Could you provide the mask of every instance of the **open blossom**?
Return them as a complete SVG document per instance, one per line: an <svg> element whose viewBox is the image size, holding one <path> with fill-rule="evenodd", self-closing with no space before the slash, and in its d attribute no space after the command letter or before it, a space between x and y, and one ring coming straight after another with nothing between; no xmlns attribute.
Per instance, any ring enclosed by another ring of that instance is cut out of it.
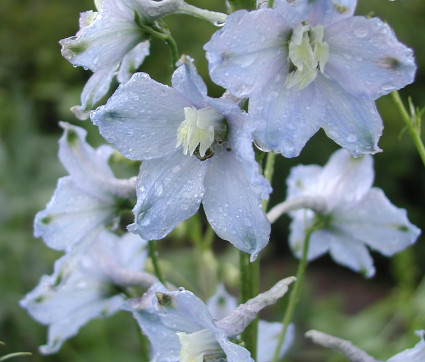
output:
<svg viewBox="0 0 425 362"><path fill-rule="evenodd" d="M134 285L142 286L146 288L156 282L156 278L148 273L142 272L147 255L146 242L136 235L129 233L120 238L109 232L103 231L85 247L80 246L75 248L68 254L56 261L53 274L49 276L43 276L36 288L26 295L21 304L38 322L48 325L48 344L40 347L40 351L45 354L55 353L59 350L65 340L77 334L79 329L94 318L110 316L120 310L125 299L118 288Z"/></svg>
<svg viewBox="0 0 425 362"><path fill-rule="evenodd" d="M236 104L224 99L215 99L208 97L206 87L189 58L183 57L183 63L173 74L171 88L154 81L147 74L137 73L125 84L121 85L105 105L92 113L92 121L100 128L100 133L126 157L135 160L143 160L137 182L137 203L134 209L135 223L128 229L140 234L146 240L160 240L183 220L195 214L202 203L209 222L214 230L221 238L229 241L241 250L250 253L253 260L269 240L270 225L261 207L261 199L267 198L271 190L269 183L259 172L252 145L253 122Z"/></svg>
<svg viewBox="0 0 425 362"><path fill-rule="evenodd" d="M151 361L166 362L180 361L185 362L223 359L229 362L238 362L253 361L248 350L230 341L229 337L236 338L256 317L258 312L267 306L273 304L286 293L289 284L296 279L291 277L277 283L274 287L241 305L230 315L218 321L214 321L206 305L189 290L168 291L161 283L154 284L145 294L142 298L128 300L123 309L131 311L138 322L144 334L149 338L152 348Z"/></svg>
<svg viewBox="0 0 425 362"><path fill-rule="evenodd" d="M94 149L85 142L86 133L84 129L62 122L61 126L65 131L59 142L59 159L70 175L59 179L57 188L52 198L44 210L37 213L34 222L34 233L36 237L42 237L45 243L53 249L70 251L75 245L87 239L88 235L98 233L108 225L112 225L116 223L122 208L129 209L133 206L131 200L135 199L135 179L119 179L115 178L107 162L113 151L112 147L104 145Z"/></svg>
<svg viewBox="0 0 425 362"><path fill-rule="evenodd" d="M288 187L287 200L303 197L316 198L325 203L325 208L318 214L306 209L297 210L290 213L293 220L290 226L290 244L297 256L301 256L306 229L320 221L322 228L311 233L308 255L309 260L316 258L329 251L330 255L335 261L356 271L362 272L369 277L373 276L375 272L372 259L368 251L369 247L388 257L406 248L415 242L421 231L409 222L406 215L406 211L398 208L391 204L381 189L372 187L374 176L372 156L368 155L358 159L352 158L346 150L338 150L332 156L326 165L322 167L315 165L293 167L287 181Z"/></svg>
<svg viewBox="0 0 425 362"><path fill-rule="evenodd" d="M398 41L390 27L379 19L353 16L357 0L276 0L274 9L267 8L267 1L257 10L249 12L245 10L237 11L229 16L224 27L215 33L204 47L209 63L210 74L213 81L240 97L249 97L249 113L262 122L262 126L256 133L256 142L263 149L281 153L287 157L296 157L307 142L322 127L328 136L355 156L379 151L377 143L382 132L382 121L373 102L381 96L403 87L413 81L416 69L412 51Z"/></svg>
<svg viewBox="0 0 425 362"><path fill-rule="evenodd" d="M88 11L80 14L80 29L75 36L61 40L62 55L75 66L81 66L94 72L86 84L81 96L82 105L71 108L79 119L88 119L90 111L107 93L115 76L120 83L127 81L142 63L149 52L149 42L146 35L137 23L136 13L139 19L143 19L144 8L141 1L133 0L105 0L96 2L96 6L100 8L98 12Z"/></svg>

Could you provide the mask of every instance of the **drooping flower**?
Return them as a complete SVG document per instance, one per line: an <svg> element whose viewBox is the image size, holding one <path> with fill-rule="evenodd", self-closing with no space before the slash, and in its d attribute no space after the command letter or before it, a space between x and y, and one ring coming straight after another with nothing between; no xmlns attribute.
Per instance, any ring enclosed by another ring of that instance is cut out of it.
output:
<svg viewBox="0 0 425 362"><path fill-rule="evenodd" d="M356 271L364 273L368 277L374 276L375 271L372 259L368 251L368 247L388 257L406 248L415 242L420 233L419 229L410 223L404 209L400 209L391 204L381 189L372 187L374 176L372 156L366 155L362 158L356 159L352 158L347 151L341 149L334 153L326 165L322 167L315 165L293 167L287 181L288 189L287 200L303 197L312 198L318 198L327 205L318 213L305 209L290 212L292 219L290 227L291 232L289 239L290 245L296 255L300 257L303 247L306 230L319 222L322 228L313 232L310 238L308 253L308 259L312 260L328 252L335 261Z"/></svg>
<svg viewBox="0 0 425 362"><path fill-rule="evenodd" d="M296 278L290 277L279 282L270 290L257 296L239 307L230 315L219 321L215 322L205 304L191 292L185 290L169 291L160 283L153 285L141 299L129 299L124 308L132 312L144 334L149 338L152 348L151 361L171 362L176 361L187 362L191 361L216 360L224 359L229 362L253 361L248 350L230 341L229 338L236 338L256 316L259 311L265 307L274 303L286 293L289 284L293 282Z"/></svg>
<svg viewBox="0 0 425 362"><path fill-rule="evenodd" d="M119 179L115 178L107 162L113 151L112 147L104 145L95 150L85 142L86 133L84 129L62 122L61 126L65 131L59 142L59 158L70 175L59 179L57 188L52 198L44 210L37 213L34 222L34 233L36 237L42 237L46 244L53 249L68 251L83 240L89 240L88 236L99 232L108 225L114 225L123 209L131 209L134 205L131 200L135 199L135 179Z"/></svg>
<svg viewBox="0 0 425 362"><path fill-rule="evenodd" d="M421 362L425 360L425 339L424 341L425 330L420 330L415 332L421 339L413 348L407 349L395 355L388 360L388 362L403 362L407 361L412 362Z"/></svg>
<svg viewBox="0 0 425 362"><path fill-rule="evenodd" d="M276 348L279 336L283 328L283 324L278 322L268 322L263 320L259 320L257 338L257 362L269 362L273 359L273 355ZM207 302L207 307L213 318L216 321L223 319L236 310L237 306L237 299L225 290L224 285L220 284L217 288L216 292ZM279 358L282 358L289 349L295 338L295 328L293 324L290 324L287 331L286 335L279 354Z"/></svg>
<svg viewBox="0 0 425 362"><path fill-rule="evenodd" d="M269 240L270 225L261 207L261 199L267 198L272 189L265 178L259 174L252 145L253 122L236 104L224 99L215 99L208 97L206 87L190 59L184 57L182 63L172 76L172 88L154 81L147 74L137 73L125 84L121 85L105 105L91 114L92 122L99 127L101 134L127 158L143 161L137 181L137 203L134 209L135 221L129 230L139 233L145 240L157 240L162 238L183 220L195 214L201 203L211 226L221 238L229 241L239 249L250 253L253 260Z"/></svg>
<svg viewBox="0 0 425 362"><path fill-rule="evenodd" d="M88 119L90 110L107 94L115 75L119 83L126 82L142 63L149 52L149 45L148 36L141 28L137 22L144 20L143 12L146 5L136 0L103 0L100 4L96 3L99 12L88 11L80 14L80 29L75 36L61 40L62 55L75 66L81 66L95 72L86 84L81 95L82 105L71 108L79 119Z"/></svg>
<svg viewBox="0 0 425 362"><path fill-rule="evenodd" d="M377 143L382 132L382 121L373 102L378 98L412 82L416 69L412 51L398 41L390 27L379 19L353 15L357 0L298 0L294 1L276 0L274 9L267 8L267 1L260 9L250 12L243 10L235 12L229 16L224 27L215 33L204 47L209 63L210 74L213 81L240 97L249 97L249 112L263 124L256 134L256 141L262 149L281 153L286 157L297 157L306 142L322 127L328 136L355 156L379 151Z"/></svg>
<svg viewBox="0 0 425 362"><path fill-rule="evenodd" d="M79 329L94 318L110 316L120 310L125 300L124 295L120 292L120 288L137 285L146 288L156 282L156 277L142 271L147 257L146 242L136 235L129 233L120 238L109 232L103 231L96 238L86 245L81 245L75 248L68 254L56 261L53 274L43 276L36 288L26 295L21 302L21 306L27 309L31 316L39 322L48 325L48 344L40 347L41 354L56 353L67 339L77 334Z"/></svg>

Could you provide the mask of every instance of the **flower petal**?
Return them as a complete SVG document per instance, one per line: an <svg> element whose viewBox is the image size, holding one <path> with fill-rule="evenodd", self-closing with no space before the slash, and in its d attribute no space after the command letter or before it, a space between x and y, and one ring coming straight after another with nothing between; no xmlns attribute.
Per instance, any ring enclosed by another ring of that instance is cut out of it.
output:
<svg viewBox="0 0 425 362"><path fill-rule="evenodd" d="M324 106L313 84L299 91L295 91L293 88L289 89L284 85L285 79L285 72L280 72L268 86L267 89L262 90L261 94L255 94L250 99L249 108L249 112L253 118L258 118L264 121L264 126L255 133L255 138L258 145L264 150L281 153L286 157L294 157L298 156L305 144L320 128L320 121L324 114Z"/></svg>
<svg viewBox="0 0 425 362"><path fill-rule="evenodd" d="M150 44L149 41L144 41L139 44L135 47L123 57L117 76L117 78L120 83L124 83L128 81L132 75L140 66L144 62L145 57L149 55L149 48Z"/></svg>
<svg viewBox="0 0 425 362"><path fill-rule="evenodd" d="M224 284L220 283L217 287L216 293L208 299L207 303L207 307L212 316L214 320L219 320L224 318L231 314L237 307L237 299L233 296L229 294L225 288Z"/></svg>
<svg viewBox="0 0 425 362"><path fill-rule="evenodd" d="M355 271L360 272L366 277L371 277L375 274L375 270L372 257L371 257L367 248L361 241L347 234L336 231L331 232L333 233L329 233L330 239L330 254L334 261Z"/></svg>
<svg viewBox="0 0 425 362"><path fill-rule="evenodd" d="M349 93L358 97L365 97L370 100L376 99L395 90L399 89L413 82L416 68L412 50L408 48L397 40L391 28L379 19L375 18L369 19L362 17L356 16L335 24L325 30L325 40L329 44L330 56L325 68L325 73L330 75L344 89Z"/></svg>
<svg viewBox="0 0 425 362"><path fill-rule="evenodd" d="M116 65L121 61L125 54L131 50L140 42L144 40L144 36L140 29L134 21L134 11L131 7L123 6L122 1L104 0L101 11L95 16L92 22L80 29L76 36L64 39L59 42L62 47L62 55L70 62L74 65L86 67L94 72L106 67Z"/></svg>
<svg viewBox="0 0 425 362"><path fill-rule="evenodd" d="M403 362L407 361L412 362L422 362L425 358L425 342L424 338L425 330L420 330L415 332L421 339L413 348L407 349L401 352L390 358L387 362Z"/></svg>
<svg viewBox="0 0 425 362"><path fill-rule="evenodd" d="M256 187L251 184L247 178L245 172L233 153L223 150L218 149L211 160L207 175L205 179L205 194L202 202L208 221L219 237L230 242L239 249L251 254L251 259L254 261L258 254L268 243L270 231L270 224L262 208L261 201L261 197Z"/></svg>
<svg viewBox="0 0 425 362"><path fill-rule="evenodd" d="M198 209L204 193L204 188L203 184L209 161L200 161L194 156L185 156L180 148L172 154L163 158L143 162L140 171L137 181L137 203L133 211L135 215L135 223L129 226L129 230L138 233L144 240L160 240L182 221L194 215Z"/></svg>
<svg viewBox="0 0 425 362"><path fill-rule="evenodd" d="M248 12L243 10L235 12L227 18L225 26L214 34L211 39L204 47L209 64L209 69L212 80L216 83L228 89L234 94L240 97L248 96L255 91L259 91L273 78L275 74L283 65L287 64L285 48L284 44L290 30L284 20L274 11L270 9L262 9L257 11Z"/></svg>
<svg viewBox="0 0 425 362"><path fill-rule="evenodd" d="M127 83L121 85L109 100L105 106L100 107L91 114L92 122L99 127L100 132L105 139L112 144L127 158L137 160L143 160L162 157L174 152L177 138L177 128L185 118L184 107L189 107L193 104L177 91L153 80L146 73L135 73Z"/></svg>
<svg viewBox="0 0 425 362"><path fill-rule="evenodd" d="M96 198L85 192L68 176L63 178L59 179L57 188L51 200L47 205L45 209L37 213L34 222L34 235L37 237L42 237L45 243L50 247L57 250L69 250L74 246L86 239L88 235L98 233L102 227L113 219L115 208L113 199L108 200Z"/></svg>
<svg viewBox="0 0 425 362"><path fill-rule="evenodd" d="M398 208L391 204L381 189L373 188L369 192L362 200L349 210L340 215L336 215L335 223L338 223L338 228L342 230L348 235L352 235L357 239L362 240L364 243L388 257L406 248L414 243L420 234L420 230L407 219L406 210Z"/></svg>
<svg viewBox="0 0 425 362"><path fill-rule="evenodd" d="M328 136L341 146L351 153L355 157L365 154L373 154L380 151L377 145L379 139L382 133L383 127L382 120L373 101L353 96L347 92L335 82L319 74L316 80L316 89L320 89L322 98L321 102L326 108L322 126Z"/></svg>
<svg viewBox="0 0 425 362"><path fill-rule="evenodd" d="M64 133L59 142L59 159L71 176L76 185L93 197L103 200L110 200L112 196L124 198L128 198L134 195L134 180L119 179L115 178L107 162L114 149L105 145L95 149L86 143L85 139L87 132L83 129L64 122L60 122L60 126L64 129Z"/></svg>
<svg viewBox="0 0 425 362"><path fill-rule="evenodd" d="M303 21L307 21L314 26L318 24L325 26L335 23L345 18L352 16L357 4L357 0L317 0L313 1L309 0L298 0L294 1L282 0L276 0L275 8L285 19L291 26L295 25Z"/></svg>
<svg viewBox="0 0 425 362"><path fill-rule="evenodd" d="M79 120L85 120L89 118L90 112L101 100L107 93L110 88L111 84L116 72L116 66L109 66L95 72L89 79L83 89L81 96L81 106L75 106L71 108L71 110Z"/></svg>
<svg viewBox="0 0 425 362"><path fill-rule="evenodd" d="M355 204L364 198L369 191L373 183L374 179L373 159L371 155L366 155L361 158L355 159L344 149L340 149L334 153L324 167L316 185L316 194L327 198L328 210L331 210L336 207L335 213L339 213L346 209L350 208Z"/></svg>
<svg viewBox="0 0 425 362"><path fill-rule="evenodd" d="M257 353L258 357L258 362L268 362L272 361L274 352L276 348L279 336L283 328L283 324L278 322L268 322L263 320L259 320L258 328L258 332L257 343L258 349ZM288 327L283 344L279 352L279 359L282 359L287 352L291 346L295 339L295 327L292 323Z"/></svg>

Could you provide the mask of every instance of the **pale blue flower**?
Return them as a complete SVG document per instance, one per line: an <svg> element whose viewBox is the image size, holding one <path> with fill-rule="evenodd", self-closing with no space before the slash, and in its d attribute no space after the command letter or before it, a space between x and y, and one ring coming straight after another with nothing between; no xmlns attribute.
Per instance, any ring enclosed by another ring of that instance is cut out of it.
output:
<svg viewBox="0 0 425 362"><path fill-rule="evenodd" d="M86 133L84 129L62 122L61 126L65 131L59 142L59 158L70 175L59 179L57 188L52 198L44 210L37 213L34 222L34 233L36 237L42 237L46 244L53 249L69 251L77 244L84 240L91 234L95 235L107 226L113 227L117 222L123 209L131 209L134 204L131 200L135 199L135 179L119 179L115 178L107 162L113 151L112 147L104 145L94 149L85 142Z"/></svg>
<svg viewBox="0 0 425 362"><path fill-rule="evenodd" d="M257 315L257 313L265 307L274 303L286 293L289 285L296 279L291 277L279 282L270 290L259 295L240 306L230 315L219 321L214 321L206 305L192 293L183 289L176 291L169 291L160 283L153 285L141 299L131 299L125 304L124 309L131 311L138 322L144 334L149 338L152 348L151 361L164 362L178 361L182 362L224 359L229 362L253 361L248 350L230 341L229 337L236 338Z"/></svg>
<svg viewBox="0 0 425 362"><path fill-rule="evenodd" d="M261 120L262 126L256 133L256 143L265 150L282 153L286 157L297 157L306 142L322 127L328 136L355 156L379 151L377 144L383 128L381 118L377 111L374 101L381 96L403 87L413 81L416 69L412 51L398 41L390 27L379 19L353 15L357 0L298 0L294 1L276 0L274 9L269 9L265 3L259 10L249 12L245 10L237 11L229 16L224 27L215 33L204 47L209 63L210 74L213 81L240 97L249 97L249 112L254 118Z"/></svg>
<svg viewBox="0 0 425 362"><path fill-rule="evenodd" d="M144 19L143 15L145 4L137 0L103 0L100 5L99 1L95 4L100 7L98 12L88 11L80 14L80 29L75 36L61 40L62 55L75 66L81 66L94 72L92 76L87 82L81 95L82 106L73 106L72 110L79 119L88 119L90 110L107 94L115 75L119 83L126 82L142 63L149 52L149 44L148 37L137 23L137 19Z"/></svg>
<svg viewBox="0 0 425 362"><path fill-rule="evenodd" d="M41 353L48 354L58 352L65 340L77 334L79 329L94 318L110 316L120 310L125 299L124 295L120 293L119 288L135 285L147 288L157 281L155 277L142 271L147 257L146 242L136 235L129 233L120 238L110 232L104 231L84 247L76 247L68 254L56 261L53 274L43 276L36 288L26 295L21 302L21 306L27 309L31 316L39 322L48 326L48 344L40 347Z"/></svg>
<svg viewBox="0 0 425 362"><path fill-rule="evenodd" d="M375 271L372 259L368 251L368 247L388 257L406 248L415 242L421 231L409 222L405 210L398 208L391 204L381 189L372 187L374 177L373 162L372 156L368 155L358 159L352 158L346 150L337 150L324 167L314 165L293 167L287 181L288 187L287 200L303 197L311 199L316 198L326 205L319 215L310 210L304 209L291 212L292 222L290 227L291 231L289 239L290 245L297 256L301 256L306 230L319 220L323 224L323 228L312 233L308 252L308 260L312 260L328 252L335 261L356 271L364 273L368 277L374 276Z"/></svg>
<svg viewBox="0 0 425 362"><path fill-rule="evenodd" d="M229 241L239 249L251 254L253 260L269 240L270 225L261 207L261 199L267 198L271 190L269 183L259 172L252 145L253 122L236 104L224 99L215 99L208 97L206 87L191 61L185 57L182 65L173 73L172 88L154 81L147 74L137 73L125 84L121 85L105 105L92 113L92 121L99 126L100 133L128 159L143 160L137 182L137 203L134 209L135 223L128 229L140 234L146 240L160 240L183 220L195 214L202 203L209 222L219 237Z"/></svg>
<svg viewBox="0 0 425 362"><path fill-rule="evenodd" d="M280 334L283 328L283 324L278 322L268 322L263 320L259 320L257 338L257 362L269 362L273 359L273 355L277 345ZM218 321L232 314L238 306L237 299L226 291L223 284L219 284L216 292L207 302L207 307L214 320ZM284 342L279 353L279 358L283 358L295 339L295 326L290 324L286 333Z"/></svg>
<svg viewBox="0 0 425 362"><path fill-rule="evenodd" d="M388 362L421 362L425 361L425 342L424 338L425 332L424 330L420 330L415 332L421 339L414 347L401 352L395 355L388 360Z"/></svg>

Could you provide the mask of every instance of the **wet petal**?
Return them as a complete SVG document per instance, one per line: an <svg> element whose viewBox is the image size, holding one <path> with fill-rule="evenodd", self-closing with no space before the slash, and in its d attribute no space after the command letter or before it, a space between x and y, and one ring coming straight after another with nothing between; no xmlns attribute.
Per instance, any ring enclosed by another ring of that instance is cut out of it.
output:
<svg viewBox="0 0 425 362"><path fill-rule="evenodd" d="M97 104L106 95L110 88L111 84L116 72L116 66L109 66L111 67L106 67L94 73L89 79L83 89L81 96L81 106L75 106L71 108L72 111L78 119L83 120L88 119L91 111Z"/></svg>
<svg viewBox="0 0 425 362"><path fill-rule="evenodd" d="M285 80L285 73L281 71L261 94L257 94L250 99L249 108L249 112L252 117L263 120L263 127L258 130L255 134L256 141L261 148L273 152L281 153L286 157L294 157L298 156L305 144L320 128L320 121L324 114L324 106L313 84L298 92L292 88L288 89L284 84Z"/></svg>
<svg viewBox="0 0 425 362"><path fill-rule="evenodd" d="M331 76L343 88L349 93L358 97L365 97L370 100L376 99L395 90L399 89L413 82L416 68L412 50L408 48L397 40L391 28L379 19L375 18L370 19L356 16L334 25L326 29L325 40L329 45L330 53L329 60L326 65L325 72Z"/></svg>
<svg viewBox="0 0 425 362"><path fill-rule="evenodd" d="M82 190L75 183L70 176L59 179L57 188L51 200L47 205L45 209L37 213L34 222L34 235L37 237L42 237L45 243L50 247L57 250L69 250L75 245L83 241L88 235L98 233L107 223L112 222L115 212L115 203L112 198L100 199L92 196Z"/></svg>
<svg viewBox="0 0 425 362"><path fill-rule="evenodd" d="M341 146L351 153L355 157L365 154L373 154L381 150L377 145L379 139L382 133L383 127L382 120L373 101L353 96L348 93L335 82L319 74L316 80L316 89L320 89L321 93L320 95L325 108L325 114L322 122L322 126L328 136Z"/></svg>
<svg viewBox="0 0 425 362"><path fill-rule="evenodd" d="M362 200L349 210L340 215L336 215L335 223L338 223L338 228L342 230L347 234L361 240L367 245L388 257L406 248L414 243L420 234L420 230L415 226L411 224L407 218L406 211L398 208L391 204L384 194L381 189L373 188L369 192Z"/></svg>
<svg viewBox="0 0 425 362"><path fill-rule="evenodd" d="M249 95L256 91L260 91L274 77L276 72L287 63L284 44L289 33L290 29L283 19L274 11L270 9L263 9L256 11L248 12L243 10L235 12L227 18L225 26L214 34L211 39L204 47L209 64L209 69L212 80L218 84L226 88L236 95L242 97Z"/></svg>
<svg viewBox="0 0 425 362"><path fill-rule="evenodd" d="M100 107L91 114L92 122L99 127L100 132L106 140L114 145L126 158L137 160L143 160L162 157L175 151L178 125L185 119L184 107L189 107L193 104L177 91L153 80L146 73L135 73L127 83L121 85L109 100L105 106Z"/></svg>
<svg viewBox="0 0 425 362"><path fill-rule="evenodd" d="M183 155L181 149L177 149L174 153L164 158L146 161L142 163L139 176L137 180L137 203L133 211L135 215L135 223L129 226L129 230L136 232L146 240L160 240L182 221L194 215L198 209L204 193L204 179L208 166L209 160L201 161L194 156Z"/></svg>
<svg viewBox="0 0 425 362"><path fill-rule="evenodd" d="M144 62L145 57L149 55L149 48L150 44L149 41L144 41L139 44L135 47L123 57L117 76L118 82L123 83L127 82L133 74L140 66Z"/></svg>
<svg viewBox="0 0 425 362"><path fill-rule="evenodd" d="M260 195L254 186L248 180L242 167L235 157L233 153L225 150L217 150L211 161L205 181L205 194L203 200L203 205L208 221L219 237L230 242L239 249L251 254L251 259L254 260L258 254L268 243L270 231L270 224L262 208Z"/></svg>
<svg viewBox="0 0 425 362"><path fill-rule="evenodd" d="M292 26L306 20L313 25L321 24L325 26L335 23L345 18L352 16L357 4L357 0L317 0L313 1L309 0L298 0L294 1L280 0L275 0L275 8L285 19Z"/></svg>

